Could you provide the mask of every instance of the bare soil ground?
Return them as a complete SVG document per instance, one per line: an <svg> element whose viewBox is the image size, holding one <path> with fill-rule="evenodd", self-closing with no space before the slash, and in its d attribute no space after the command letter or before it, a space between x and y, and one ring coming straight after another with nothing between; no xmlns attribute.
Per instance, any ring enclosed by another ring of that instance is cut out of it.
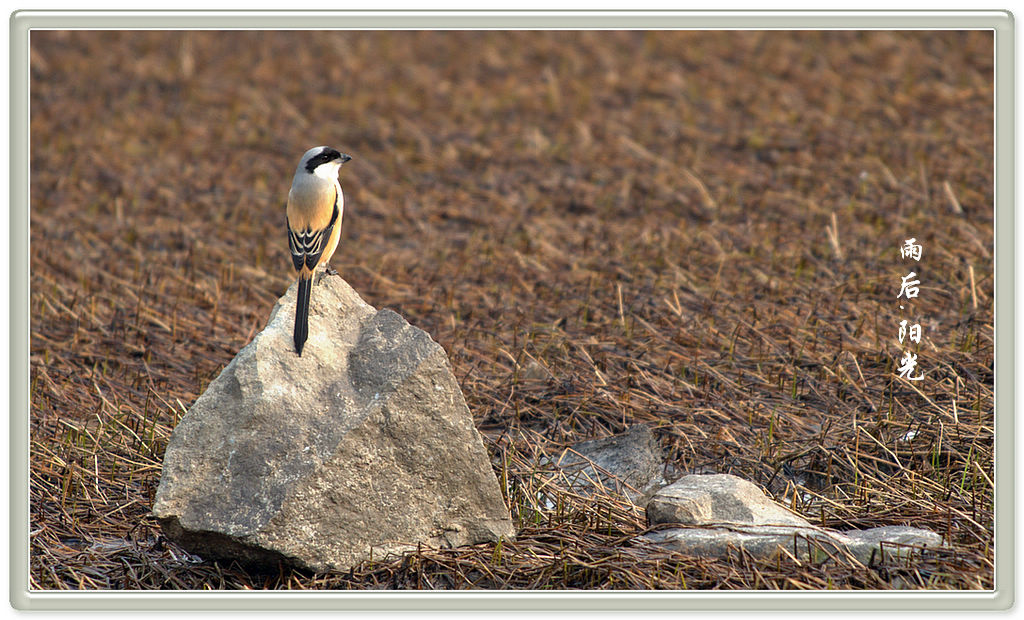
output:
<svg viewBox="0 0 1024 620"><path fill-rule="evenodd" d="M44 589L291 588L985 589L993 587L993 44L991 32L36 32L31 34L31 587ZM335 267L371 304L394 308L445 346L486 443L520 534L514 542L451 550L422 549L403 558L369 563L347 574L249 573L236 566L200 563L163 539L149 514L168 434L192 401L258 330L292 278L284 228L284 201L298 156L321 143L354 155L341 174L348 202ZM811 520L838 529L906 524L941 532L949 547L909 563L759 561L741 553L717 562L639 546L630 541L647 528L642 512L615 496L579 499L542 460L575 442L616 433L639 421L650 424L678 470L729 472L751 480ZM918 353L920 382L895 376L904 350ZM914 270L921 283L918 299L897 299L902 277ZM902 319L923 326L920 345L896 340ZM907 237L924 246L919 263L899 256Z"/></svg>

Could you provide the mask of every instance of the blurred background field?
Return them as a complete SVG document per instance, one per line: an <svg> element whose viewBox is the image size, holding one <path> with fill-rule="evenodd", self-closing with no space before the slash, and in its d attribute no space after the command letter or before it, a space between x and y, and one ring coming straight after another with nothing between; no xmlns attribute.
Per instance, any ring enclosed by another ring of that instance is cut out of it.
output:
<svg viewBox="0 0 1024 620"><path fill-rule="evenodd" d="M922 31L289 32L35 31L31 35L31 586L35 588L595 588L976 589L993 587L993 33ZM393 308L444 346L485 441L520 533L516 541L454 550L426 549L344 574L251 574L234 565L202 564L162 538L149 512L170 430L208 383L259 330L292 279L284 228L284 200L300 154L323 143L353 155L341 174L347 198L342 241L332 264L371 305ZM949 547L908 564L764 562L742 555L715 563L630 544L647 527L642 512L615 495L584 501L543 464L575 441L614 434L639 421L650 425L678 471L725 472L748 478L815 523L837 529L909 524L941 532ZM895 364L906 349L918 353L922 382L896 379ZM906 347L896 340L901 319L922 324L923 342ZM919 299L897 300L901 277L914 270L922 281ZM900 258L899 247L911 236L924 247L920 263Z"/></svg>

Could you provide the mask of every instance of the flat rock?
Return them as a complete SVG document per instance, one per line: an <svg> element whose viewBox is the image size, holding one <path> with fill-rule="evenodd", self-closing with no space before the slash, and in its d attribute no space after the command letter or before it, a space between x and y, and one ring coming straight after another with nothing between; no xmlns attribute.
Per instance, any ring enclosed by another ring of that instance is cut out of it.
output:
<svg viewBox="0 0 1024 620"><path fill-rule="evenodd" d="M848 530L839 534L847 539L846 544L849 550L864 563L869 563L873 559L880 559L883 551L890 556L905 557L913 551L909 547L920 548L933 548L942 546L942 536L927 529L907 526L883 526L864 530Z"/></svg>
<svg viewBox="0 0 1024 620"><path fill-rule="evenodd" d="M371 557L378 559L418 547L452 547L513 537L514 529L487 454L442 347L390 309L375 310L338 276L327 276L313 287L307 343L300 358L292 342L296 285L292 285L272 311L267 326L222 371L177 425L166 449L162 474L153 510L168 537L203 559L233 559L249 565L274 567L279 561L316 571L344 571Z"/></svg>
<svg viewBox="0 0 1024 620"><path fill-rule="evenodd" d="M900 526L838 532L816 526L770 499L753 483L728 474L687 475L656 492L647 504L646 511L648 522L653 525L674 525L643 535L646 541L696 556L721 557L739 547L758 557L774 557L784 549L798 558L822 561L836 554L849 553L864 563L881 560L882 555L908 557L922 548L940 546L943 542L939 535L924 529Z"/></svg>

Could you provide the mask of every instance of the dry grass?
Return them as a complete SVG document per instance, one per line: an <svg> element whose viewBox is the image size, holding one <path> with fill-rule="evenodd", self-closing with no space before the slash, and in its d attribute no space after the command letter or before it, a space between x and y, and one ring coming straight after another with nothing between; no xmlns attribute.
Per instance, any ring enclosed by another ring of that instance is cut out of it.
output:
<svg viewBox="0 0 1024 620"><path fill-rule="evenodd" d="M31 63L31 587L36 588L589 588L976 589L993 587L993 97L991 32L267 32L33 32ZM355 156L341 177L348 198L343 241L333 264L371 304L394 308L444 345L486 441L519 531L517 541L452 550L431 550L366 564L348 574L248 573L235 566L200 563L162 539L149 513L169 432L192 401L259 329L290 281L282 204L297 156L314 144L332 144ZM610 493L582 501L544 462L573 442L617 432L638 421L650 424L679 470L730 472L752 480L814 521L838 529L906 524L932 528L950 544L915 563L836 561L812 567L792 559L764 562L742 555L713 562L642 547L633 541L646 527L642 514ZM893 377L901 318L921 319L925 337L917 350L926 379L916 384ZM921 296L902 311L896 298L901 276L912 269L922 280ZM925 246L920 264L902 262L897 248L910 236Z"/></svg>

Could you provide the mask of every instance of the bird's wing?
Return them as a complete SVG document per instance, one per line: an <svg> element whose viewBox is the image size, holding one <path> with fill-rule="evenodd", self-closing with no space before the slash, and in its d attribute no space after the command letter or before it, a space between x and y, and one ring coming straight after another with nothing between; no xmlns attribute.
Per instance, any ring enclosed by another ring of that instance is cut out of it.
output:
<svg viewBox="0 0 1024 620"><path fill-rule="evenodd" d="M305 218L306 222L301 221L297 214L309 212L300 205L294 205L290 203L286 219L289 239L289 246L295 270L301 270L304 263L311 270L317 265L327 245L340 214L336 193L333 206L330 212L330 219L324 224L316 218Z"/></svg>

